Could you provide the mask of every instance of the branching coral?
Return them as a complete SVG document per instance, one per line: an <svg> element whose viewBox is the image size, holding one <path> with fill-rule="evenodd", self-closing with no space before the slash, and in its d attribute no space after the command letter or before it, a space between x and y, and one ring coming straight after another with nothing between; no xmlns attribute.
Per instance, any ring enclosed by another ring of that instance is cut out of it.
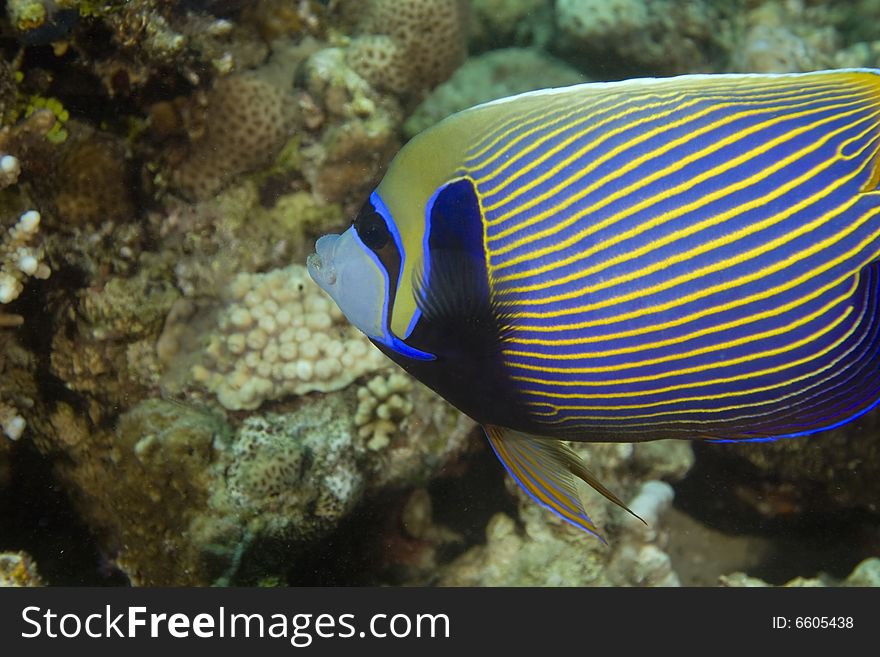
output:
<svg viewBox="0 0 880 657"><path fill-rule="evenodd" d="M389 445L392 437L399 429L400 423L412 413L413 405L409 394L412 389L412 381L402 373L394 372L386 376L378 375L369 380L366 384L358 389L358 405L355 417L359 437L368 438L367 447L374 450L379 450Z"/></svg>
<svg viewBox="0 0 880 657"><path fill-rule="evenodd" d="M9 303L18 298L24 287L24 281L31 277L45 279L52 273L46 261L42 243L37 241L41 220L41 214L35 210L28 210L20 214L16 222L4 212L0 220L0 231L6 228L5 234L0 233L0 305ZM27 154L31 147L43 140L55 119L53 113L47 110L41 110L14 125L0 127L0 190L5 190L17 184L24 168L22 153ZM0 311L0 327L21 325L23 320L20 316ZM19 207L30 205L23 197L17 201Z"/></svg>
<svg viewBox="0 0 880 657"><path fill-rule="evenodd" d="M48 278L51 272L49 266L43 261L44 255L42 249L32 245L38 233L41 217L37 211L31 210L21 215L16 225L10 228L0 244L0 303L5 304L15 300L23 290L23 282L29 277L44 279Z"/></svg>

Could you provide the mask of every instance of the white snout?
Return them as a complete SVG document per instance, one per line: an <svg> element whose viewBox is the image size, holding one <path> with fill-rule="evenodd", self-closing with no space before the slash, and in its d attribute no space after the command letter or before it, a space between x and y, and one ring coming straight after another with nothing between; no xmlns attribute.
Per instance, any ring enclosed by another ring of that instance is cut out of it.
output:
<svg viewBox="0 0 880 657"><path fill-rule="evenodd" d="M307 266L312 279L331 296L351 323L374 340L384 341L384 319L386 311L386 272L373 254L359 240L352 226L341 235L325 235L316 242L316 252L308 257Z"/></svg>

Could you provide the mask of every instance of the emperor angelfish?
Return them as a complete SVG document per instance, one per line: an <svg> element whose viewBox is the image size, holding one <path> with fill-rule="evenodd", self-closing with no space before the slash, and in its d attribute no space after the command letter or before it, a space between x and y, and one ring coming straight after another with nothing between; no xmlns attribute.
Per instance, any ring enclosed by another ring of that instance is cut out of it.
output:
<svg viewBox="0 0 880 657"><path fill-rule="evenodd" d="M461 111L419 135L402 149L347 231L320 238L307 264L314 280L332 296L347 317L392 359L483 426L492 448L514 479L538 502L577 527L598 535L581 502L575 479L583 479L617 504L623 504L594 478L564 441L623 441L687 438L719 442L792 438L838 427L868 412L880 399L880 319L877 311L880 244L880 169L880 70L841 70L779 75L702 75L589 84L523 94Z"/></svg>

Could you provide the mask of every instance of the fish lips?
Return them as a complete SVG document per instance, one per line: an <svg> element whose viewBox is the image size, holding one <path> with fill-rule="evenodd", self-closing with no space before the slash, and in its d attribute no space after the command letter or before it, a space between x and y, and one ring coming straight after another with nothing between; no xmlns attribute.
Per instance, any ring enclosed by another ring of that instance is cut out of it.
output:
<svg viewBox="0 0 880 657"><path fill-rule="evenodd" d="M337 283L337 274L334 262L335 252L340 236L336 234L330 234L320 237L317 241L315 247L315 253L310 254L307 259L307 268L311 277L321 288L330 293Z"/></svg>

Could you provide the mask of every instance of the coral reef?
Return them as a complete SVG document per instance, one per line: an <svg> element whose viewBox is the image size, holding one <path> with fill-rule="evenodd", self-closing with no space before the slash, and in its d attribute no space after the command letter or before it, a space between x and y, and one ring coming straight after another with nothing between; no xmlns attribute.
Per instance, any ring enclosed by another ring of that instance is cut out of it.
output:
<svg viewBox="0 0 880 657"><path fill-rule="evenodd" d="M21 172L20 162L14 155L2 154L0 157L0 189L3 189L11 185L16 183Z"/></svg>
<svg viewBox="0 0 880 657"><path fill-rule="evenodd" d="M450 556L461 552L465 545L465 536L437 521L434 515L432 494L427 488L417 487L396 500L382 519L377 533L368 544L368 557L379 580L385 584L398 584L423 586L433 584L437 574L438 565L449 561Z"/></svg>
<svg viewBox="0 0 880 657"><path fill-rule="evenodd" d="M0 588L7 587L38 587L45 585L38 572L36 565L30 556L22 552L2 552L0 556Z"/></svg>
<svg viewBox="0 0 880 657"><path fill-rule="evenodd" d="M697 0L682 2L671 0L557 0L554 8L559 41L556 45L560 52L583 65L588 72L604 69L618 70L631 77L648 73L664 75L699 71L711 72L718 67L719 54L729 49L734 34L728 13L733 7Z"/></svg>
<svg viewBox="0 0 880 657"><path fill-rule="evenodd" d="M9 481L11 474L11 458L14 441L25 440L30 422L35 412L35 401L39 398L34 374L35 360L32 353L22 347L18 338L18 332L8 328L0 328L0 490Z"/></svg>
<svg viewBox="0 0 880 657"><path fill-rule="evenodd" d="M510 46L545 48L553 36L553 0L518 0L514 2L507 0L470 0L470 45L479 50L490 50Z"/></svg>
<svg viewBox="0 0 880 657"><path fill-rule="evenodd" d="M734 69L748 72L777 73L804 71L833 67L833 54L841 47L839 33L826 22L826 16L816 15L815 11L808 13L801 2L788 3L770 2L759 5L745 15L743 29L744 33L741 45L735 52L732 63Z"/></svg>
<svg viewBox="0 0 880 657"><path fill-rule="evenodd" d="M354 38L346 51L347 61L355 71L376 88L397 93L402 93L410 89L414 76L404 49L391 37L386 35L367 35Z"/></svg>
<svg viewBox="0 0 880 657"><path fill-rule="evenodd" d="M318 154L304 165L305 174L319 198L329 201L350 201L354 198L362 199L361 192L366 190L381 173L392 157L399 143L391 122L383 112L366 119L355 119L327 128L324 133Z"/></svg>
<svg viewBox="0 0 880 657"><path fill-rule="evenodd" d="M250 418L243 423L233 444L227 482L230 497L247 519L249 532L253 535L277 536L302 541L330 528L354 507L363 494L367 482L361 467L364 449L353 430L350 406L340 398L327 396L323 403L305 405L296 413L264 415Z"/></svg>
<svg viewBox="0 0 880 657"><path fill-rule="evenodd" d="M67 459L59 465L59 476L77 493L75 500L82 514L99 533L107 555L112 555L133 584L208 583L218 571L203 560L203 546L193 537L191 526L203 511L217 482L216 473L210 468L230 431L221 419L209 413L169 402L149 399L121 416L115 431L94 426L68 405L60 404L51 415L50 422L56 442L43 448L63 451Z"/></svg>
<svg viewBox="0 0 880 657"><path fill-rule="evenodd" d="M270 208L261 204L261 189L256 180L248 179L221 192L211 199L194 204L170 202L165 212L152 214L149 219L165 243L163 253L168 259L176 287L186 296L215 298L222 295L236 273L279 268L293 262L304 262L311 245L310 241L321 226L333 226L342 222L342 209L336 204L319 202L309 192L300 190L278 196Z"/></svg>
<svg viewBox="0 0 880 657"><path fill-rule="evenodd" d="M481 103L524 92L549 87L559 87L585 82L586 78L574 68L538 50L521 48L507 48L472 57L452 75L450 79L436 88L415 110L403 125L407 136L413 136L449 115Z"/></svg>
<svg viewBox="0 0 880 657"><path fill-rule="evenodd" d="M23 283L29 276L45 280L51 273L51 269L43 260L44 256L41 248L36 248L31 244L39 231L41 217L39 212L31 210L21 215L15 225L9 229L0 244L0 303L6 304L16 299L23 289Z"/></svg>
<svg viewBox="0 0 880 657"><path fill-rule="evenodd" d="M288 0L263 0L259 2L240 2L243 7L242 18L244 22L252 23L265 41L270 42L286 36L297 35L304 33L320 33L324 30L323 17L324 4L315 0L311 0L304 2L292 3Z"/></svg>
<svg viewBox="0 0 880 657"><path fill-rule="evenodd" d="M317 134L312 145L304 148L303 172L314 193L323 201L350 202L354 211L354 198L361 199L376 182L400 145L396 132L402 118L402 109L395 99L378 92L346 63L346 54L343 48L319 49L304 62L302 75L305 94L300 99L306 116L305 121Z"/></svg>
<svg viewBox="0 0 880 657"><path fill-rule="evenodd" d="M875 438L880 430L880 416L869 414L855 423L831 431L797 440L782 440L763 444L722 446L710 456L718 467L727 468L748 465L744 472L752 471L738 486L739 498L767 517L790 516L805 512L831 512L856 508L876 512L880 511L880 445Z"/></svg>
<svg viewBox="0 0 880 657"><path fill-rule="evenodd" d="M880 586L880 558L868 558L857 565L847 577L840 581L823 574L812 578L798 577L784 584L785 587L823 587L832 586L855 587L875 587ZM741 571L720 577L720 585L730 587L765 587L771 586L759 578L751 577Z"/></svg>
<svg viewBox="0 0 880 657"><path fill-rule="evenodd" d="M366 384L358 389L358 405L355 417L359 437L368 438L367 447L373 450L379 450L387 447L401 424L413 412L413 404L408 398L412 388L412 381L403 374L395 372L386 376L378 375L369 380Z"/></svg>
<svg viewBox="0 0 880 657"><path fill-rule="evenodd" d="M68 0L61 0L57 2L50 0L11 0L6 3L6 10L10 23L19 33L21 39L27 43L38 44L64 38L75 23L77 18L77 13L69 8L72 3Z"/></svg>
<svg viewBox="0 0 880 657"><path fill-rule="evenodd" d="M360 19L359 36L353 38L347 52L348 63L375 88L400 94L427 91L446 79L464 60L467 48L466 3L462 0L373 0L366 4Z"/></svg>
<svg viewBox="0 0 880 657"><path fill-rule="evenodd" d="M0 112L0 190L8 200L0 206L0 285L0 328L18 326L24 321L22 316L2 311L2 306L15 301L23 291L25 282L30 278L47 279L51 273L40 229L43 218L40 212L34 209L20 210L30 204L30 200L22 191L20 181L24 176L25 161L29 159L31 149L42 143L50 129L49 125L54 120L51 111L41 110L12 125L3 125L4 117Z"/></svg>
<svg viewBox="0 0 880 657"><path fill-rule="evenodd" d="M672 491L668 483L656 480L662 476L675 480L685 475L693 460L689 444L667 442L661 446L667 456L662 462L654 462L657 447L644 445L595 445L577 447L597 476L625 499L632 498L631 506L636 513L644 512L648 527L616 507L609 515L607 502L586 505L595 523L607 532L608 545L587 538L579 531L537 505L508 478L509 486L517 496L519 516L517 520L503 513L496 514L486 526L486 543L472 548L440 571L439 584L453 586L598 586L606 585L673 586L679 583L665 550L668 537L663 522L663 514L672 501Z"/></svg>
<svg viewBox="0 0 880 657"><path fill-rule="evenodd" d="M71 390L101 402L109 415L115 415L146 395L155 386L158 369L154 352L154 344L169 310L180 295L170 282L170 271L164 266L149 267L147 260L134 276L119 276L80 290L59 309L58 322L65 327L51 335L50 371Z"/></svg>
<svg viewBox="0 0 880 657"><path fill-rule="evenodd" d="M354 387L343 393L301 399L288 411L247 416L236 429L213 412L163 400L143 401L121 416L114 431L95 426L64 403L51 412L50 427L38 441L43 452L66 454L58 466L59 478L76 492L75 501L81 513L98 532L103 549L135 585L183 585L240 582L288 570L295 555L339 524L364 498L388 486L401 487L422 483L459 456L472 424L459 422L456 412L425 390L415 399L427 412L401 441L379 452L368 448L354 422L357 402Z"/></svg>
<svg viewBox="0 0 880 657"><path fill-rule="evenodd" d="M230 284L227 290L229 304L218 319L218 332L210 337L206 352L208 359L206 366L195 366L193 373L195 379L217 394L218 401L229 410L256 409L266 400L278 400L287 395L300 395L314 391L326 392L340 390L362 375L385 365L386 360L364 336L346 322L337 307L311 280L305 268L299 265L263 274L239 274Z"/></svg>
<svg viewBox="0 0 880 657"><path fill-rule="evenodd" d="M0 428L9 439L14 441L19 439L23 433L26 426L25 420L14 407L0 400Z"/></svg>
<svg viewBox="0 0 880 657"><path fill-rule="evenodd" d="M52 492L66 494L108 561L136 584L245 584L310 580L301 563L333 532L335 558L365 509L382 508L370 535L355 537L370 554L363 581L405 584L674 585L696 581L682 564L688 543L670 537L685 511L671 510L672 488L694 462L686 443L578 446L593 470L649 523L644 525L587 491L588 507L609 545L587 538L537 506L508 481L508 498L496 463L486 490L500 498L467 530L438 491L483 467L475 424L384 359L340 314L300 268L317 235L346 225L403 142L447 115L478 103L538 88L631 76L738 70L777 72L880 64L877 0L834 3L817 0L523 0L215 1L178 3L164 0L8 0L0 21L5 40L0 70L0 494L7 494L32 451L53 469ZM801 441L697 449L698 476L724 477L726 492L710 502L717 517L744 508L759 522L807 521L816 514L848 514L870 526L877 515L877 416L866 416L859 424ZM704 546L708 585L722 572L749 571L756 561L753 538L737 532L738 560L722 558ZM41 583L28 556L0 555L0 583ZM866 560L846 579L839 570L799 584L875 585L877 560ZM733 573L722 584L761 583L742 573ZM877 547L871 525L858 557Z"/></svg>
<svg viewBox="0 0 880 657"><path fill-rule="evenodd" d="M874 32L864 28L880 17L880 7L872 0L862 0L846 4L797 0L767 0L750 6L736 18L738 38L731 46L730 65L733 70L774 73L816 70L826 68L873 67L880 63L880 42Z"/></svg>
<svg viewBox="0 0 880 657"><path fill-rule="evenodd" d="M207 199L240 175L269 165L290 136L294 119L289 110L293 105L271 84L253 75L238 74L220 78L208 95L204 134L192 144L189 156L175 167L172 179L173 186L193 199Z"/></svg>
<svg viewBox="0 0 880 657"><path fill-rule="evenodd" d="M227 73L256 66L267 56L268 48L254 26L213 15L208 7L177 7L178 3L143 0L96 2L89 0L58 0L51 2L17 0L7 6L21 43L40 45L60 41L59 53L75 52L79 60L73 65L86 69L109 98L136 98L151 86L162 81L174 84L182 80L194 85L216 73ZM109 43L102 49L95 47L96 32ZM45 8L42 16L26 18L39 10L38 4ZM15 5L21 9L13 15Z"/></svg>
<svg viewBox="0 0 880 657"><path fill-rule="evenodd" d="M78 225L131 220L134 213L133 204L126 174L127 164L122 147L114 139L88 131L77 139L65 145L59 153L56 172L51 182L55 214L67 228Z"/></svg>

